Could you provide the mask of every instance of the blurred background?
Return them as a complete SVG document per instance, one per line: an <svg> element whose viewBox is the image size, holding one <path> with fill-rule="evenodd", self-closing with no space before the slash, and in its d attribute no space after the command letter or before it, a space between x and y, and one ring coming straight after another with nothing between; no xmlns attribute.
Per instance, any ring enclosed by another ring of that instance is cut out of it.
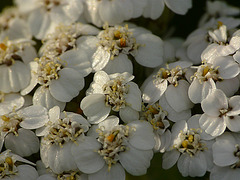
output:
<svg viewBox="0 0 240 180"><path fill-rule="evenodd" d="M159 19L155 20L147 19L141 17L136 19L131 20L131 22L135 23L140 26L144 26L146 28L151 30L155 34L159 36L163 39L170 36L181 37L185 39L191 32L197 28L198 21L203 13L205 12L205 8L206 0L193 0L193 8L189 10L185 16L177 15L173 13L169 9L165 8L163 15ZM127 174L127 180L208 180L209 174L206 174L204 177L198 178L182 177L177 168L176 165L172 168L168 170L163 170L161 167L162 161L161 159L163 154L157 153L151 161L151 165L146 175L142 176L135 177ZM13 5L13 0L0 0L0 13L5 7ZM240 0L226 0L227 3L236 6L240 7Z"/></svg>

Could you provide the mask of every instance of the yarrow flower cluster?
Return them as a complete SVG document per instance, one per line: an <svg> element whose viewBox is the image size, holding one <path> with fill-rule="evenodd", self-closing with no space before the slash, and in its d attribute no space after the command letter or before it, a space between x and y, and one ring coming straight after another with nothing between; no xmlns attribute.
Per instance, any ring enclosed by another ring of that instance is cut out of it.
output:
<svg viewBox="0 0 240 180"><path fill-rule="evenodd" d="M175 36L178 27L171 23L174 14L191 16L187 13L195 4L190 0L43 0L13 0L14 6L5 8L0 15L0 179L37 180L125 180L132 176L144 176L154 162L153 158L158 158L153 170L176 168L183 177L203 177L212 180L235 180L240 178L240 99L239 93L240 75L240 9L223 1L214 1L206 0L205 12L198 19L198 25L185 39ZM157 179L150 175L150 179Z"/></svg>

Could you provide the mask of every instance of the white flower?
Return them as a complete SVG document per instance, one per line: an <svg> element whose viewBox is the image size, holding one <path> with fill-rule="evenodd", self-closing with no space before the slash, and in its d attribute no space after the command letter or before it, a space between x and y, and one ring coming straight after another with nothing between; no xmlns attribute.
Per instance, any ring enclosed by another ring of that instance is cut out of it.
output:
<svg viewBox="0 0 240 180"><path fill-rule="evenodd" d="M188 93L190 100L194 103L201 103L202 100L206 98L208 94L210 94L213 89L218 88L222 90L226 93L227 97L232 95L238 90L239 86L239 82L237 78L237 76L240 72L239 65L235 62L231 56L228 56L224 57L217 57L211 61L213 63L203 62L202 65L198 66L197 72L193 75L194 79L189 88Z"/></svg>
<svg viewBox="0 0 240 180"><path fill-rule="evenodd" d="M37 136L42 136L40 150L41 158L47 169L49 167L54 173L59 174L63 173L65 171L74 171L78 168L74 162L74 158L71 154L71 147L76 146L76 142L80 136L88 130L90 125L85 118L78 114L65 112L61 113L59 108L60 107L56 106L49 110L49 121L43 125L38 129L36 131Z"/></svg>
<svg viewBox="0 0 240 180"><path fill-rule="evenodd" d="M213 141L206 141L207 139L211 139L212 137L209 138L206 134L202 134L202 130L199 127L198 120L200 116L194 116L187 121L179 121L174 124L172 128L172 132L171 145L169 149L165 153L163 156L163 169L167 169L171 168L177 161L177 165L180 172L184 177L187 176L195 177L198 176L203 176L206 172L210 170L213 164L212 161L212 155L211 148Z"/></svg>
<svg viewBox="0 0 240 180"><path fill-rule="evenodd" d="M208 32L212 42L202 53L201 56L202 60L207 60L205 61L211 62L215 57L222 56L226 56L234 54L240 47L240 31L237 31L230 37L227 36L227 27L219 22L219 27L213 31L210 31Z"/></svg>
<svg viewBox="0 0 240 180"><path fill-rule="evenodd" d="M167 115L166 115L168 119L174 122L176 122L182 120L189 119L191 116L191 108L189 108L185 110L183 110L178 112L172 108L166 99L165 95L163 95L158 102L161 107L163 107L163 109L166 113L167 111Z"/></svg>
<svg viewBox="0 0 240 180"><path fill-rule="evenodd" d="M117 117L112 117L107 119L98 125L97 133L97 139L93 136L87 136L82 138L77 141L78 146L72 146L72 153L75 157L75 161L80 171L89 174L89 179L93 180L98 179L104 180L105 179L110 179L125 180L125 174L124 169L129 173L133 175L142 175L146 173L146 171L150 164L150 161L153 155L152 149L155 143L154 138L153 130L151 126L148 122L144 121L134 121L126 125L118 125L118 121L119 121Z"/></svg>
<svg viewBox="0 0 240 180"><path fill-rule="evenodd" d="M13 111L7 114L1 116L0 123L0 149L2 149L3 145L4 144L7 149L10 149L15 153L22 156L29 156L34 153L38 152L39 148L39 141L35 134L31 129L35 129L40 127L44 125L48 120L47 111L44 107L38 106L29 106L29 107L21 109L17 112ZM34 121L35 125L33 126L32 124Z"/></svg>
<svg viewBox="0 0 240 180"><path fill-rule="evenodd" d="M0 164L1 168L0 177L2 179L23 180L27 180L25 179L31 180L35 180L38 178L38 174L35 168L29 165L35 165L35 164L17 155L10 152L10 150L6 150L0 154Z"/></svg>
<svg viewBox="0 0 240 180"><path fill-rule="evenodd" d="M24 104L25 100L24 101L24 97L23 97L19 94L15 93L11 93L7 94L2 92L0 92L0 115L2 115L10 113L13 109L16 110L20 109Z"/></svg>
<svg viewBox="0 0 240 180"><path fill-rule="evenodd" d="M140 120L145 120L149 122L153 127L154 133L154 138L156 142L155 144L154 151L156 152L160 150L160 146L161 148L161 152L162 152L166 149L167 149L170 142L171 134L167 129L170 125L169 121L166 119L164 118L167 116L167 112L165 111L163 111L162 107L157 103L156 103L152 105L148 104L149 105L144 106L144 103L142 106L142 110L140 114ZM164 141L162 143L161 139L168 140L168 142ZM162 137L163 135L163 139Z"/></svg>
<svg viewBox="0 0 240 180"><path fill-rule="evenodd" d="M168 103L175 111L179 112L190 109L193 105L189 99L188 96L187 92L190 84L185 79L185 74L187 70L186 68L190 66L192 64L191 63L184 61L177 61L177 62L169 64L164 68L160 68L157 72L158 73L153 73L153 75L151 75L146 79L141 88L143 93L142 97L144 102L152 104L159 100L164 95Z"/></svg>
<svg viewBox="0 0 240 180"><path fill-rule="evenodd" d="M61 107L62 110L65 106L65 102L69 102L73 98L78 95L79 91L84 87L84 81L83 77L87 76L92 70L90 60L87 56L83 48L77 47L82 43L83 35L92 34L97 34L98 30L90 25L85 25L78 23L70 25L59 25L54 33L48 35L43 41L43 45L40 50L41 58L34 60L37 62L31 62L30 65L32 72L31 77L32 75L31 81L28 87L21 91L23 95L27 94L39 83L43 87L39 87L34 94L33 99L33 104L38 104L43 106L49 109L56 105Z"/></svg>
<svg viewBox="0 0 240 180"><path fill-rule="evenodd" d="M4 40L7 36L9 40L25 39L29 39L29 41L32 37L29 26L28 25L26 21L23 17L19 11L16 7L5 8L4 10L1 14L0 19L0 41Z"/></svg>
<svg viewBox="0 0 240 180"><path fill-rule="evenodd" d="M142 15L143 9L146 6L147 2L146 0L122 0L118 1L102 0L101 1L97 0L85 0L84 5L85 5L84 10L84 14L86 19L91 23L92 23L97 26L100 27L106 22L111 25L114 25L122 23L123 21L138 17Z"/></svg>
<svg viewBox="0 0 240 180"><path fill-rule="evenodd" d="M6 38L4 41L0 43L0 91L5 92L3 93L17 92L21 90L27 86L29 84L30 80L30 69L28 65L28 63L34 59L37 55L35 50L32 46L30 40L22 40L10 41Z"/></svg>
<svg viewBox="0 0 240 180"><path fill-rule="evenodd" d="M42 106L47 105L46 108L51 108L55 105L64 106L63 102L68 102L78 95L80 90L84 87L84 78L83 74L87 75L83 70L79 68L78 70L75 69L77 65L81 66L81 61L74 62L70 63L71 59L66 57L67 55L65 52L62 56L58 57L47 55L49 56L43 56L40 58L35 59L35 62L31 62L30 64L32 71L32 78L30 83L28 87L21 91L22 95L28 94L39 82L40 86L35 93L38 93L35 96L33 99L35 104L41 104ZM78 52L74 51L72 54L76 56ZM50 95L49 99L44 97ZM35 97L40 97L38 98L40 99L36 98Z"/></svg>
<svg viewBox="0 0 240 180"><path fill-rule="evenodd" d="M41 39L45 37L48 33L53 32L55 27L60 23L68 25L78 20L79 16L82 14L83 10L82 0L73 0L69 1L65 0L31 0L25 1L27 0L16 0L16 2L21 12L29 14L28 19L29 25L33 34L37 39Z"/></svg>
<svg viewBox="0 0 240 180"><path fill-rule="evenodd" d="M192 0L180 0L176 1L172 0L156 0L158 1L152 0L147 0L147 5L144 10L143 15L145 17L153 19L156 19L161 16L162 12L163 12L164 8L165 5L174 12L174 13L183 15L187 13L187 12L192 6Z"/></svg>
<svg viewBox="0 0 240 180"><path fill-rule="evenodd" d="M43 41L43 45L40 49L39 52L41 56L43 55L50 54L54 56L59 56L63 54L63 53L72 49L76 49L80 43L81 42L80 38L83 36L90 35L97 35L99 31L98 29L90 25L86 24L76 23L74 23L70 25L65 25L61 24L56 27L54 32L47 35L42 41ZM83 50L79 48L78 51L79 51ZM78 56L78 58L81 58L81 56ZM83 55L82 56L84 56L84 54L82 51Z"/></svg>
<svg viewBox="0 0 240 180"><path fill-rule="evenodd" d="M199 26L202 26L207 21L213 17L216 18L221 17L225 16L224 17L228 16L228 17L232 16L236 16L240 14L240 8L227 4L227 2L221 1L206 1L207 10L203 16L201 18L199 22Z"/></svg>
<svg viewBox="0 0 240 180"><path fill-rule="evenodd" d="M130 55L134 57L134 58L140 65L148 67L156 67L163 63L163 44L162 40L145 29L137 27L129 28L128 29L128 25L122 26L117 25L113 27L104 26L105 29L98 34L97 38L87 37L87 48L91 44L95 43L95 47L90 47L86 50L90 57L92 56L92 67L94 71L103 70L110 74L115 73L119 73L128 72L132 74L133 69L132 63L128 57Z"/></svg>
<svg viewBox="0 0 240 180"><path fill-rule="evenodd" d="M201 27L193 31L187 38L184 44L187 49L187 54L194 64L200 64L202 60L206 60L205 59L201 59L201 55L204 50L206 49L209 44L213 42L213 40L210 36L208 32L210 31L208 30L216 29L220 26L224 24L227 28L227 30L232 30L240 25L240 19L235 19L231 17L220 17L222 18L215 19L213 18Z"/></svg>
<svg viewBox="0 0 240 180"><path fill-rule="evenodd" d="M214 143L212 147L213 153L213 158L214 162L216 165L211 172L210 177L211 180L216 180L220 178L220 179L225 180L234 180L239 178L240 172L239 168L240 158L240 148L239 146L240 142L240 138L239 134L231 133L227 132L216 138L216 142Z"/></svg>
<svg viewBox="0 0 240 180"><path fill-rule="evenodd" d="M236 132L240 131L240 96L234 96L228 99L224 93L220 90L218 89L214 89L201 103L202 108L204 112L199 121L199 123L202 129L207 133L213 136L218 136L222 134L225 130L227 126L230 131Z"/></svg>
<svg viewBox="0 0 240 180"><path fill-rule="evenodd" d="M88 175L85 174L80 172L79 170L75 171L71 171L60 173L62 174L57 174L53 172L50 168L46 168L42 161L40 160L36 162L36 165L39 176L37 180L57 180L61 179L66 180L70 179L79 180L86 180L88 179Z"/></svg>
<svg viewBox="0 0 240 180"><path fill-rule="evenodd" d="M89 122L95 124L100 122L106 118L112 110L119 113L120 116L123 121L128 122L133 120L137 120L139 116L138 111L142 110L141 109L141 94L140 90L137 85L130 81L135 77L127 72L120 74L118 73L109 75L103 71L100 71L95 73L93 82L91 83L90 87L87 92L87 96L82 100L80 106L84 113L88 118Z"/></svg>

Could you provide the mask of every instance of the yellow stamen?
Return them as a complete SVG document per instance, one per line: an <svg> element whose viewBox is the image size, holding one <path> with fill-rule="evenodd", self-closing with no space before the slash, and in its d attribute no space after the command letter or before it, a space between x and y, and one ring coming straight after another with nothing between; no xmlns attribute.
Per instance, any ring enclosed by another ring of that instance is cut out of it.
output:
<svg viewBox="0 0 240 180"><path fill-rule="evenodd" d="M209 71L210 70L208 66L207 66L203 69L203 73L202 76L205 76Z"/></svg>
<svg viewBox="0 0 240 180"><path fill-rule="evenodd" d="M1 119L6 122L7 122L11 119L10 118L4 115L0 117L2 118Z"/></svg>
<svg viewBox="0 0 240 180"><path fill-rule="evenodd" d="M191 144L192 143L194 139L194 136L193 135L189 135L188 140Z"/></svg>
<svg viewBox="0 0 240 180"><path fill-rule="evenodd" d="M182 146L185 148L187 148L188 144L188 142L189 141L185 140L182 142Z"/></svg>
<svg viewBox="0 0 240 180"><path fill-rule="evenodd" d="M5 51L7 48L7 47L4 43L0 43L0 48Z"/></svg>
<svg viewBox="0 0 240 180"><path fill-rule="evenodd" d="M163 71L162 73L162 77L165 79L168 78L168 74L167 71Z"/></svg>
<svg viewBox="0 0 240 180"><path fill-rule="evenodd" d="M218 23L218 28L219 28L224 24L220 21L216 22Z"/></svg>
<svg viewBox="0 0 240 180"><path fill-rule="evenodd" d="M120 41L120 46L122 47L126 47L126 42L125 38L121 38Z"/></svg>
<svg viewBox="0 0 240 180"><path fill-rule="evenodd" d="M118 30L114 32L114 36L115 38L120 39L122 36L121 32Z"/></svg>
<svg viewBox="0 0 240 180"><path fill-rule="evenodd" d="M149 107L149 111L153 114L158 114L159 112L157 109L150 105Z"/></svg>
<svg viewBox="0 0 240 180"><path fill-rule="evenodd" d="M114 142L113 141L115 137L113 134L109 134L111 135L107 136L107 140L110 142Z"/></svg>
<svg viewBox="0 0 240 180"><path fill-rule="evenodd" d="M8 165L12 167L13 165L13 161L11 157L7 157L5 160L5 161Z"/></svg>

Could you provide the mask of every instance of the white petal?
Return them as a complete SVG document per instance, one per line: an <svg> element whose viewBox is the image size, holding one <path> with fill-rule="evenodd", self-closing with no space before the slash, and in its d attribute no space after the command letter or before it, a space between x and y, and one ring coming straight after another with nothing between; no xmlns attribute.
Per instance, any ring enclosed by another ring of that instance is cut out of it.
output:
<svg viewBox="0 0 240 180"><path fill-rule="evenodd" d="M220 115L220 111L218 110L224 109L228 109L228 101L226 96L221 90L215 89L213 90L212 90L211 94L210 94L201 102L201 106L204 112L210 116L216 117Z"/></svg>
<svg viewBox="0 0 240 180"><path fill-rule="evenodd" d="M173 150L165 152L163 156L162 167L164 169L168 169L172 167L177 161L180 155L180 152L175 149L173 149Z"/></svg>
<svg viewBox="0 0 240 180"><path fill-rule="evenodd" d="M105 127L105 129L110 130L112 129L119 124L119 118L115 116L107 116L109 117L105 119L105 120L98 124L99 127Z"/></svg>
<svg viewBox="0 0 240 180"><path fill-rule="evenodd" d="M237 162L238 161L238 157L234 156L234 151L236 150L235 145L235 141L233 137L229 134L224 134L218 138L216 142L212 145L213 153L214 163L219 166L226 166L231 165Z"/></svg>
<svg viewBox="0 0 240 180"><path fill-rule="evenodd" d="M72 142L67 142L69 143L64 143L63 147L53 144L54 145L50 145L51 147L48 152L48 158L49 166L53 171L53 172L58 174L63 172L64 171L69 171L77 168L76 164L75 164L73 155L69 152L71 152L71 147L77 145Z"/></svg>
<svg viewBox="0 0 240 180"><path fill-rule="evenodd" d="M210 78L209 81L205 81L201 83L200 83L198 79L196 79L198 78L194 79L190 86L189 85L188 95L191 101L196 104L199 103L201 103L203 99L205 99L209 93L210 93L213 88L211 83L210 82Z"/></svg>
<svg viewBox="0 0 240 180"><path fill-rule="evenodd" d="M84 50L87 56L90 61L92 60L92 57L94 53L97 49L98 46L97 45L99 40L98 39L96 36L81 36L81 37L77 39L76 44L78 48L79 49L80 49Z"/></svg>
<svg viewBox="0 0 240 180"><path fill-rule="evenodd" d="M166 99L169 104L175 111L180 112L189 109L193 107L193 104L188 97L188 92L189 84L188 82L184 80L180 80L178 86L175 87L174 85L169 85L165 93L165 95Z"/></svg>
<svg viewBox="0 0 240 180"><path fill-rule="evenodd" d="M226 124L230 131L237 132L239 132L240 130L240 116L232 116L228 117L229 116L225 117L224 118L224 119L226 123Z"/></svg>
<svg viewBox="0 0 240 180"><path fill-rule="evenodd" d="M142 121L136 120L138 121L134 121L128 124L129 127L135 129L130 133L129 138L129 143L134 147L141 150L149 150L153 148L155 144L153 129L151 125L146 121Z"/></svg>
<svg viewBox="0 0 240 180"><path fill-rule="evenodd" d="M41 39L45 37L45 36L48 32L50 25L51 22L49 14L44 11L43 9L39 8L35 10L30 14L30 15L28 19L29 24L33 35L38 39Z"/></svg>
<svg viewBox="0 0 240 180"><path fill-rule="evenodd" d="M51 19L54 23L58 23L69 24L72 22L73 22L75 21L70 18L71 17L66 16L66 15L63 9L64 6L60 5L56 6L53 6L51 9L49 14Z"/></svg>
<svg viewBox="0 0 240 180"><path fill-rule="evenodd" d="M48 87L40 86L35 92L33 96L33 104L36 105L40 105L48 109L50 109L55 106L59 106L62 111L65 107L66 103L64 102L59 101L54 98L51 94Z"/></svg>
<svg viewBox="0 0 240 180"><path fill-rule="evenodd" d="M145 46L140 46L137 51L135 57L136 61L141 65L147 67L152 67L150 68L156 67L162 64L163 62L163 41L158 37L154 35L149 33L145 33L138 36L136 38L137 43L142 44Z"/></svg>
<svg viewBox="0 0 240 180"><path fill-rule="evenodd" d="M230 79L236 77L239 73L240 70L238 64L234 61L233 57L229 56L224 57L220 56L222 57L217 57L214 59L212 61L214 67L220 67L218 68L219 76L222 77L224 79Z"/></svg>
<svg viewBox="0 0 240 180"><path fill-rule="evenodd" d="M126 103L132 108L137 111L140 111L141 109L141 105L142 101L141 97L141 93L140 89L139 89L137 84L133 82L130 82L125 85L129 87L128 92L128 93L125 98L126 98Z"/></svg>
<svg viewBox="0 0 240 180"><path fill-rule="evenodd" d="M88 176L88 180L97 180L95 179L102 180L125 180L125 172L122 166L118 163L117 163L113 165L112 164L110 171L108 171L108 166L106 165L100 170L97 172L93 174L91 174Z"/></svg>
<svg viewBox="0 0 240 180"><path fill-rule="evenodd" d="M161 16L162 13L164 9L164 0L148 0L147 6L145 8L143 14L144 17L148 18L148 17L155 20L156 19L160 16Z"/></svg>
<svg viewBox="0 0 240 180"><path fill-rule="evenodd" d="M191 116L191 109L185 110L180 112L176 112L168 103L165 97L166 96L162 96L159 101L159 105L162 107L165 112L166 110L168 114L167 115L168 119L174 122L178 122L177 121L189 119Z"/></svg>
<svg viewBox="0 0 240 180"><path fill-rule="evenodd" d="M0 137L0 150L2 151L3 146L5 138L5 136L9 133L7 132L1 132Z"/></svg>
<svg viewBox="0 0 240 180"><path fill-rule="evenodd" d="M235 94L237 91L239 87L239 81L238 77L234 77L236 78L229 79L225 79L222 81L217 81L216 84L217 89L221 89L225 94L228 98L229 97Z"/></svg>
<svg viewBox="0 0 240 180"><path fill-rule="evenodd" d="M109 60L107 64L103 69L103 70L109 74L119 73L128 72L131 74L133 74L133 67L132 63L128 58L126 54L124 54L120 53L118 56L114 57L114 59L113 60Z"/></svg>
<svg viewBox="0 0 240 180"><path fill-rule="evenodd" d="M92 70L90 60L89 60L85 51L81 49L73 49L68 51L67 51L62 54L59 58L65 62L66 60L66 67L68 67L74 69L80 73L83 77L87 76Z"/></svg>
<svg viewBox="0 0 240 180"><path fill-rule="evenodd" d="M203 114L199 120L200 127L205 130L205 132L213 136L218 136L222 134L225 130L226 128L226 124L224 120L222 119L224 118L216 117L211 117L205 114Z"/></svg>
<svg viewBox="0 0 240 180"><path fill-rule="evenodd" d="M67 5L63 6L63 8L64 14L68 16L71 20L73 22L77 21L80 15L81 13L82 15L83 9L83 5L81 0L71 0L73 1L69 1Z"/></svg>
<svg viewBox="0 0 240 180"><path fill-rule="evenodd" d="M187 124L185 120L180 120L182 121L177 121L173 126L171 131L172 133L172 138L171 138L173 142L177 140L179 136L180 133L182 132L186 132L188 128ZM175 144L174 142L173 144Z"/></svg>
<svg viewBox="0 0 240 180"><path fill-rule="evenodd" d="M0 91L4 92L5 93L13 92L17 92L21 90L27 86L30 81L30 71L29 67L22 62L18 61L14 61L16 62L10 66L2 65L0 67Z"/></svg>
<svg viewBox="0 0 240 180"><path fill-rule="evenodd" d="M199 176L199 177L203 176L206 172L207 168L207 165L205 157L202 152L198 152L192 157L190 157L190 155L186 153L187 154L182 154L179 159L177 164L180 172L184 177L189 176L194 177Z"/></svg>
<svg viewBox="0 0 240 180"><path fill-rule="evenodd" d="M7 94L3 96L5 97L4 98L3 102L0 103L0 115L2 115L6 114L10 112L14 109L17 110L23 106L24 104L24 99L21 95L17 94Z"/></svg>
<svg viewBox="0 0 240 180"><path fill-rule="evenodd" d="M165 2L169 9L170 9L174 12L178 14L179 14L183 15L187 13L188 9L190 9L192 6L192 1L190 0L165 0Z"/></svg>
<svg viewBox="0 0 240 180"><path fill-rule="evenodd" d="M193 61L194 61L194 64L200 64L202 60L201 59L201 55L203 51L208 45L208 43L204 40L201 39L201 40L191 43L187 48L187 54L189 58Z"/></svg>
<svg viewBox="0 0 240 180"><path fill-rule="evenodd" d="M99 71L94 74L94 79L93 77L94 82L102 85L106 84L110 79L107 73L103 71Z"/></svg>
<svg viewBox="0 0 240 180"><path fill-rule="evenodd" d="M119 113L121 120L122 120L126 123L128 123L135 120L139 120L139 112L128 106L125 107L120 109Z"/></svg>
<svg viewBox="0 0 240 180"><path fill-rule="evenodd" d="M82 137L85 139L79 139L81 140L77 141L78 145L74 146L72 146L72 150L71 151L73 155L78 168L79 168L79 170L85 173L94 173L102 169L105 163L104 159L100 156L97 152L101 147L100 143L93 137Z"/></svg>
<svg viewBox="0 0 240 180"><path fill-rule="evenodd" d="M147 151L141 150L135 149L135 148L129 145L129 149L126 151L119 154L119 160L122 165L126 170L129 173L136 176L142 175L147 173L147 169L150 165L150 160L152 159L153 155L153 151L151 150L145 150Z"/></svg>
<svg viewBox="0 0 240 180"><path fill-rule="evenodd" d="M210 176L211 180L220 180L218 179L225 180L237 180L239 176L239 172L240 173L238 169L233 169L230 167L229 166L225 167L214 166L214 167L211 171L211 172Z"/></svg>
<svg viewBox="0 0 240 180"><path fill-rule="evenodd" d="M26 95L30 93L37 84L38 82L38 76L36 72L37 72L38 67L38 63L36 62L30 62L29 64L31 71L31 78L30 82L26 88L25 88L21 91L21 95Z"/></svg>
<svg viewBox="0 0 240 180"><path fill-rule="evenodd" d="M228 112L227 113L226 115L229 116L236 115L240 114L240 97L239 95L235 95L237 96L234 96L230 98L228 103L230 108L232 109Z"/></svg>
<svg viewBox="0 0 240 180"><path fill-rule="evenodd" d="M101 18L104 22L108 22L111 25L119 24L120 23L131 18L133 14L133 5L131 1L125 0L120 1L102 1L99 6L99 13L101 17Z"/></svg>
<svg viewBox="0 0 240 180"><path fill-rule="evenodd" d="M44 175L40 175L37 179L38 180L56 180L56 177L52 176L54 175L48 174L42 174ZM39 169L38 172L39 174Z"/></svg>
<svg viewBox="0 0 240 180"><path fill-rule="evenodd" d="M95 25L99 27L101 27L103 23L101 18L99 14L99 7L100 3L98 1L92 0L86 0L84 6L85 4L84 11L84 16L88 22L92 22Z"/></svg>
<svg viewBox="0 0 240 180"><path fill-rule="evenodd" d="M76 70L69 68L64 68L58 72L59 78L55 80L52 80L50 86L49 85L49 90L52 96L58 100L58 101L67 102L71 101L72 99L78 95L80 90L84 87L84 79L81 74L76 71Z"/></svg>
<svg viewBox="0 0 240 180"><path fill-rule="evenodd" d="M17 166L18 171L17 176L16 176L12 179L17 180L18 180L19 177L19 180L27 179L30 180L36 180L38 178L38 174L35 168L29 165L21 165Z"/></svg>
<svg viewBox="0 0 240 180"><path fill-rule="evenodd" d="M134 7L133 8L134 12L133 13L132 18L136 18L142 15L143 11L143 10L146 6L147 5L147 1L143 0L132 0L133 2Z"/></svg>
<svg viewBox="0 0 240 180"><path fill-rule="evenodd" d="M197 114L188 119L187 123L188 125L188 129L201 129L199 124L199 120L201 116L200 114ZM206 140L210 140L214 138L214 137L209 134L208 134L203 130L201 134L200 135L201 139Z"/></svg>
<svg viewBox="0 0 240 180"><path fill-rule="evenodd" d="M92 94L90 95L85 97L81 102L80 107L83 111L83 112L88 118L90 122L91 123L96 124L104 120L109 114L111 110L111 107L105 105L105 96L102 94Z"/></svg>
<svg viewBox="0 0 240 180"><path fill-rule="evenodd" d="M169 148L171 141L171 132L168 130L166 130L166 132L160 136L161 145L159 149L161 153L163 153Z"/></svg>
<svg viewBox="0 0 240 180"><path fill-rule="evenodd" d="M106 66L110 59L110 52L109 52L106 50L101 46L99 46L94 54L93 53L92 59L93 57L92 63L92 67L94 71L98 71L103 69Z"/></svg>
<svg viewBox="0 0 240 180"><path fill-rule="evenodd" d="M148 84L146 84L144 89L143 87L143 93L142 97L144 102L147 103L151 104L154 103L160 99L160 98L166 90L167 88L168 82L165 80L164 79L162 83L158 83L153 80L151 76L150 80L149 78L148 81L149 82L145 81Z"/></svg>
<svg viewBox="0 0 240 180"><path fill-rule="evenodd" d="M23 117L23 121L20 124L20 126L26 129L35 129L39 128L43 126L48 122L48 118L47 109L41 106L37 105L33 105L23 109L18 112Z"/></svg>
<svg viewBox="0 0 240 180"><path fill-rule="evenodd" d="M234 60L239 63L240 63L240 51L237 51L233 56Z"/></svg>
<svg viewBox="0 0 240 180"><path fill-rule="evenodd" d="M13 135L13 133L9 133L5 138L5 146L7 149L11 149L12 152L24 157L25 156L29 156L33 154L33 153L37 153L39 149L39 141L35 134L30 130L28 130L21 128L18 131L18 136Z"/></svg>

